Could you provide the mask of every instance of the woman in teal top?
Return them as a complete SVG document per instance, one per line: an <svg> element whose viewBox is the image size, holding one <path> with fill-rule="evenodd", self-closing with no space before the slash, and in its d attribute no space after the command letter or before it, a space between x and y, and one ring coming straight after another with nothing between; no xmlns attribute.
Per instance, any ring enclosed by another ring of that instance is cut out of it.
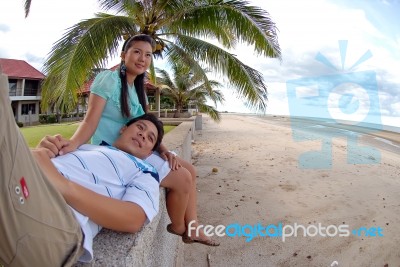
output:
<svg viewBox="0 0 400 267"><path fill-rule="evenodd" d="M91 144L99 144L103 141L111 144L118 138L120 126L127 123L131 118L140 116L145 113L140 103L134 86L128 86L128 91L130 92L128 101L130 109L130 117L123 116L121 113L120 97L121 99L121 80L119 76L119 71L118 69L114 71L107 70L99 73L96 77L91 86L91 93L95 94L107 100L96 130L91 140Z"/></svg>
<svg viewBox="0 0 400 267"><path fill-rule="evenodd" d="M73 136L59 152L60 155L73 151L79 146L85 143L92 137L92 144L99 144L104 141L111 145L118 136L121 128L133 117L137 117L147 112L147 99L144 87L144 81L145 73L151 64L154 41L149 35L135 35L124 43L122 50L120 68L115 71L103 71L97 75L91 88L87 113L84 119ZM162 144L158 152L145 159L156 168L159 174L161 186L169 189L167 196L167 209L172 223L166 229L171 233L180 235L185 243L199 242L206 245L215 246L220 245L212 240L200 229L199 236L195 236L198 223L197 212L196 172L193 165L176 156ZM192 231L187 234L187 227L191 221ZM151 138L149 135L142 138ZM139 147L140 142L136 141Z"/></svg>

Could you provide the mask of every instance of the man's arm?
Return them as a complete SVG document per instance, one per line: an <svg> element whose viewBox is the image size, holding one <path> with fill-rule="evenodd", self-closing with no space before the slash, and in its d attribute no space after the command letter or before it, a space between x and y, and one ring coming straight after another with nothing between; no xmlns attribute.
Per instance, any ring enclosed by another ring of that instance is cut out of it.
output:
<svg viewBox="0 0 400 267"><path fill-rule="evenodd" d="M67 179L59 173L51 161L45 149L38 148L31 151L39 166L46 176L61 194L69 205L84 215L88 216L92 221L106 228L118 231L135 233L142 227L146 219L146 215L143 209L138 205L134 203L118 200L98 194L82 186Z"/></svg>

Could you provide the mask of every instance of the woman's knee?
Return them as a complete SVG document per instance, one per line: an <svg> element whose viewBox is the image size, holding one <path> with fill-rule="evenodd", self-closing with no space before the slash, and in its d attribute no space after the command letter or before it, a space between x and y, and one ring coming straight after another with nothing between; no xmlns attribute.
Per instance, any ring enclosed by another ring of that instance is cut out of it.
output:
<svg viewBox="0 0 400 267"><path fill-rule="evenodd" d="M177 191L185 193L189 192L192 185L192 180L191 173L185 168L180 167L178 170L172 171L162 180L161 185L163 187L167 188L171 190Z"/></svg>
<svg viewBox="0 0 400 267"><path fill-rule="evenodd" d="M195 182L196 180L196 176L197 176L195 167L190 163L180 158L179 157L179 161L182 167L186 169L191 174L192 182Z"/></svg>

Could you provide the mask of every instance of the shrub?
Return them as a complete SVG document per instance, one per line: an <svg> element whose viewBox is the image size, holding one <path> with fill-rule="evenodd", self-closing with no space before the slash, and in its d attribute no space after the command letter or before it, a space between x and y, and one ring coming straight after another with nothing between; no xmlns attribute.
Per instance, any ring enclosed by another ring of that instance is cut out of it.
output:
<svg viewBox="0 0 400 267"><path fill-rule="evenodd" d="M48 115L47 119L47 123L55 123L57 122L57 118L55 114L52 114Z"/></svg>
<svg viewBox="0 0 400 267"><path fill-rule="evenodd" d="M39 121L41 124L45 124L56 123L57 121L56 115L54 114L42 114L40 115L39 116Z"/></svg>
<svg viewBox="0 0 400 267"><path fill-rule="evenodd" d="M39 121L42 125L43 124L47 123L48 117L48 115L46 114L40 114L39 117Z"/></svg>

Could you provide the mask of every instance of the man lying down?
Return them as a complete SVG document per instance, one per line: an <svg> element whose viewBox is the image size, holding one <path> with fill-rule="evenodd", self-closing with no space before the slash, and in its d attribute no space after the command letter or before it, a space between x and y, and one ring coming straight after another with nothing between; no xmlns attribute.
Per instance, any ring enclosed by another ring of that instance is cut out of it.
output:
<svg viewBox="0 0 400 267"><path fill-rule="evenodd" d="M48 150L49 144L61 147L64 140L61 136L49 137L42 140L43 146L30 151L16 125L9 100L7 83L3 80L5 76L0 74L0 222L0 263L6 266L70 266L79 261L89 261L93 258L92 247L92 240L103 226L116 231L135 233L158 213L159 195L158 175L153 167L142 160L159 147L164 133L162 123L152 115L146 114L130 121L121 131L121 135L114 144L101 146L83 145L76 151L52 159Z"/></svg>

